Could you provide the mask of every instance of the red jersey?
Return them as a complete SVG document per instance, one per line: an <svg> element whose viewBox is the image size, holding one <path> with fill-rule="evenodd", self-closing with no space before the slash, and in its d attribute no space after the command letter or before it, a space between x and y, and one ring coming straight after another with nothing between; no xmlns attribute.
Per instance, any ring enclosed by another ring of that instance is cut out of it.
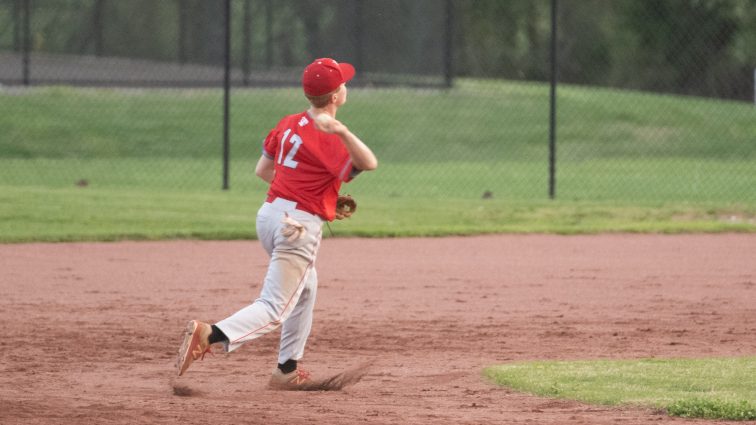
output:
<svg viewBox="0 0 756 425"><path fill-rule="evenodd" d="M336 202L341 183L352 180L352 163L348 152L338 136L317 130L307 112L285 116L263 141L263 155L275 162L275 174L268 193L269 198L281 197L298 203L298 208L309 212L331 222L335 217Z"/></svg>

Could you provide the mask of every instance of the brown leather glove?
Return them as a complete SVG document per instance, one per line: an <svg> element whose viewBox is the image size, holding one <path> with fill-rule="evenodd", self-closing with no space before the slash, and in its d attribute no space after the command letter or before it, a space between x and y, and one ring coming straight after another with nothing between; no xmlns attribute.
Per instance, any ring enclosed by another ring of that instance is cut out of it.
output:
<svg viewBox="0 0 756 425"><path fill-rule="evenodd" d="M336 209L336 213L335 218L340 220L345 218L349 218L356 211L357 205L356 201L352 197L348 195L340 195L337 200Z"/></svg>

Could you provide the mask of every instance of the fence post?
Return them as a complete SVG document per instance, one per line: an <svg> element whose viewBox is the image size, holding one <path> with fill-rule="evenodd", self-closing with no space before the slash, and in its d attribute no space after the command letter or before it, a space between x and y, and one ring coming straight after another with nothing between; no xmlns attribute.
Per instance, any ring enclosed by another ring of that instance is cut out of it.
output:
<svg viewBox="0 0 756 425"><path fill-rule="evenodd" d="M273 15L273 5L272 0L266 0L265 5L266 18L265 23L266 47L266 69L269 70L272 68L273 58L273 50L272 29L274 16Z"/></svg>
<svg viewBox="0 0 756 425"><path fill-rule="evenodd" d="M93 6L93 14L92 19L94 44L95 56L100 58L103 54L104 49L103 30L103 21L102 23L104 6L104 0L96 0Z"/></svg>
<svg viewBox="0 0 756 425"><path fill-rule="evenodd" d="M22 71L23 85L28 86L30 85L30 61L31 39L31 31L30 27L31 17L30 19L31 9L30 4L32 0L23 0L23 34Z"/></svg>
<svg viewBox="0 0 756 425"><path fill-rule="evenodd" d="M245 0L243 4L243 37L242 60L243 86L249 86L250 66L251 35L251 29L250 0Z"/></svg>
<svg viewBox="0 0 756 425"><path fill-rule="evenodd" d="M178 62L183 65L186 61L186 45L187 11L184 0L176 0L178 9Z"/></svg>
<svg viewBox="0 0 756 425"><path fill-rule="evenodd" d="M452 0L446 0L445 5L445 25L446 29L445 34L444 58L445 78L445 83L446 87L451 88L453 84L453 37L454 15L453 3Z"/></svg>
<svg viewBox="0 0 756 425"><path fill-rule="evenodd" d="M224 90L223 115L223 190L229 190L229 156L230 151L229 134L229 127L230 115L229 110L230 96L231 40L231 17L230 4L231 0L224 0L224 27L225 32L224 37Z"/></svg>
<svg viewBox="0 0 756 425"><path fill-rule="evenodd" d="M556 161L556 100L557 78L558 65L557 64L557 0L551 0L551 37L550 50L551 72L550 103L549 143L549 199L555 199L555 191L556 181L555 177Z"/></svg>

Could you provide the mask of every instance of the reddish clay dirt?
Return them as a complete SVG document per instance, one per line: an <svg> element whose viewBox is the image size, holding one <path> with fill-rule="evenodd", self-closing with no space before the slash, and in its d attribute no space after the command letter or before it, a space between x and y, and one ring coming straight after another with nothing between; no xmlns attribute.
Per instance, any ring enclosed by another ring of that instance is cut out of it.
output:
<svg viewBox="0 0 756 425"><path fill-rule="evenodd" d="M320 424L384 423L389 424L474 424L527 423L582 424L709 423L670 417L651 409L602 407L526 395L494 386L480 376L483 366L530 359L570 359L739 356L756 354L756 235L711 235L490 236L423 239L331 239L324 241L318 265L321 286L305 365L320 375L372 361L361 382L337 392L276 392L264 388L276 356L278 332L250 343L231 355L217 354L193 365L184 377L175 378L174 359L186 321L193 318L216 322L256 297L268 260L257 242L199 242L195 241L0 245L0 315L3 325L0 353L0 424L158 423L203 424L211 423Z"/></svg>

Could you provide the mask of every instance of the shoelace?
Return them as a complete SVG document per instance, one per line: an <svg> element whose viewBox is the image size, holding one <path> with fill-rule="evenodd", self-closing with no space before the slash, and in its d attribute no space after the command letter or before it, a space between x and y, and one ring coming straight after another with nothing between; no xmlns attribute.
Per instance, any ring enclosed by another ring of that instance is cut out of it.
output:
<svg viewBox="0 0 756 425"><path fill-rule="evenodd" d="M209 354L212 356L214 356L214 354L211 350L211 348L209 345L203 352L201 357L200 360L204 360L205 354Z"/></svg>
<svg viewBox="0 0 756 425"><path fill-rule="evenodd" d="M296 384L300 384L306 382L310 377L310 372L302 369L297 369L296 372L296 378L292 381Z"/></svg>
<svg viewBox="0 0 756 425"><path fill-rule="evenodd" d="M210 355L214 356L214 354L211 350L211 348L209 345L201 354L199 357L196 357L193 352L192 355L192 356L194 360L204 360L205 354L212 354Z"/></svg>

